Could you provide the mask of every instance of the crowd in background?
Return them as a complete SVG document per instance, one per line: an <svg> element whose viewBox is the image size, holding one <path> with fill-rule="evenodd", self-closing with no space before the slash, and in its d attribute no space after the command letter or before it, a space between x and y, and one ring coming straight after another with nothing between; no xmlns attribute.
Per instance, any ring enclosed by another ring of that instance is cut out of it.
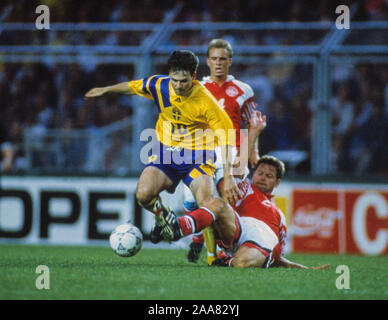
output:
<svg viewBox="0 0 388 320"><path fill-rule="evenodd" d="M333 94L329 107L332 115L331 129L332 135L332 148L330 156L330 171L334 174L388 174L388 151L386 147L388 140L388 65L368 64L358 64L360 65L338 66L333 71L333 85L331 89ZM262 134L261 143L261 150L265 153L274 149L279 150L289 149L310 151L312 114L314 106L311 100L311 88L307 88L287 98L285 91L282 87L276 87L274 97L267 105L267 113L269 117L269 124ZM299 170L309 172L309 161L301 164Z"/></svg>
<svg viewBox="0 0 388 320"><path fill-rule="evenodd" d="M120 0L99 1L87 0L80 1L76 0L18 0L1 1L0 10L4 10L10 4L14 5L11 11L7 16L4 22L31 22L36 18L35 9L38 5L47 5L50 9L50 19L54 22L160 22L167 11L180 3L183 7L175 21L242 21L246 22L269 21L320 21L324 20L333 21L336 17L335 8L340 5L346 5L350 7L358 3L359 9L352 20L386 20L388 16L388 5L386 0L321 0L317 1L303 0L249 0L245 1L233 0L199 0L195 1L177 0L128 0L124 1Z"/></svg>
<svg viewBox="0 0 388 320"><path fill-rule="evenodd" d="M84 100L84 95L92 86L103 86L127 80L132 75L130 66L125 71L118 65L100 65L90 72L86 71L79 64L65 65L45 65L40 63L22 64L2 64L0 75L0 125L1 129L0 136L1 141L10 141L17 146L22 146L25 130L29 128L29 133L42 136L50 129L86 129L91 130L96 129L131 116L132 112L132 107L129 100L125 97L115 96L107 96L100 99ZM37 166L43 166L50 159L37 159ZM18 158L23 159L22 148L18 148ZM23 168L24 164L20 163L17 167Z"/></svg>
<svg viewBox="0 0 388 320"><path fill-rule="evenodd" d="M132 79L134 75L133 65L109 65L21 63L4 63L0 61L0 143L7 141L21 147L26 127L43 135L47 129L87 129L92 130L131 116L133 112L131 100L125 97L111 95L100 99L85 100L82 95L93 86L102 86ZM338 66L333 70L332 100L329 107L332 111L332 131L331 172L349 174L388 174L388 135L388 65L359 64L358 65ZM310 154L311 142L311 123L313 111L312 98L312 66L307 64L260 65L253 69L251 65L238 64L231 67L231 74L253 86L259 109L268 115L269 121L260 141L261 154L276 150L303 150ZM268 21L335 21L335 5L342 4L354 5L357 1L334 1L324 0L317 2L298 0L274 0L268 1L203 0L197 1L183 1L181 10L175 21L243 21L247 22ZM175 1L134 0L130 1L68 1L48 0L44 1L16 1L3 22L30 22L36 18L35 7L40 4L47 4L50 8L51 22L161 22L167 10L176 5ZM322 37L308 29L301 38L289 33L275 34L239 34L227 33L216 35L227 38L236 49L239 44L261 44L314 43ZM388 2L384 0L368 1L359 1L359 9L353 18L360 20L388 20ZM196 44L206 44L214 34L176 32L169 41L179 45ZM141 43L143 35L139 33L137 38L122 32L105 34L98 43L126 45ZM20 41L31 44L59 42L60 34L55 39L38 38L13 37L11 32L2 32L0 36L0 44L16 44ZM61 41L76 44L95 44L96 40L86 34L68 39L64 36ZM295 168L298 173L309 173L310 158ZM23 168L23 149L19 148L17 153L20 163L15 167ZM199 77L206 76L207 70L204 65L200 67ZM5 10L11 2L1 2L0 11Z"/></svg>

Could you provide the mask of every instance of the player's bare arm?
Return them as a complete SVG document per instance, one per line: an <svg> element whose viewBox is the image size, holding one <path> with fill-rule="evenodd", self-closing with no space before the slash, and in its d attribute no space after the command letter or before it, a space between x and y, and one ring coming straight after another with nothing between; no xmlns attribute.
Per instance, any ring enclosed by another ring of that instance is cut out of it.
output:
<svg viewBox="0 0 388 320"><path fill-rule="evenodd" d="M320 270L324 269L328 269L330 266L330 264L324 264L326 265L308 267L301 264L295 263L287 259L283 256L280 256L279 259L275 260L275 262L270 266L273 267L281 267L290 268L307 269Z"/></svg>
<svg viewBox="0 0 388 320"><path fill-rule="evenodd" d="M258 161L260 157L259 155L258 140L258 136L255 141L253 141L254 148L252 152L249 155L249 163L253 168L256 167ZM246 127L248 130L249 131L250 126L250 122Z"/></svg>
<svg viewBox="0 0 388 320"><path fill-rule="evenodd" d="M107 93L115 93L120 94L133 95L134 94L130 88L129 87L128 82L123 82L111 86L101 87L94 88L90 90L85 94L85 98L89 98L98 97L103 95Z"/></svg>
<svg viewBox="0 0 388 320"><path fill-rule="evenodd" d="M235 203L241 198L242 194L237 185L234 179L232 172L231 153L230 149L231 147L227 145L221 147L222 149L222 154L224 166L224 181L223 192L224 196L228 202L232 204Z"/></svg>
<svg viewBox="0 0 388 320"><path fill-rule="evenodd" d="M267 119L266 115L262 115L260 111L255 111L252 115L249 126L248 134L248 138L244 140L243 144L242 144L240 149L239 160L238 158L240 168L245 168L252 155L257 152L258 139L261 133L265 128L267 124Z"/></svg>

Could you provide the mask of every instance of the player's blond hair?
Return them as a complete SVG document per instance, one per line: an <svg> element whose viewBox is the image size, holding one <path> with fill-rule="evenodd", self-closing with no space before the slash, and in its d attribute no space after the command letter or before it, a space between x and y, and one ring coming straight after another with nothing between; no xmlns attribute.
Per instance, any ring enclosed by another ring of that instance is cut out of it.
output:
<svg viewBox="0 0 388 320"><path fill-rule="evenodd" d="M221 39L215 39L211 40L208 46L207 55L207 57L209 57L210 51L213 48L221 48L226 49L229 55L229 58L232 58L233 54L233 50L231 45L227 40Z"/></svg>

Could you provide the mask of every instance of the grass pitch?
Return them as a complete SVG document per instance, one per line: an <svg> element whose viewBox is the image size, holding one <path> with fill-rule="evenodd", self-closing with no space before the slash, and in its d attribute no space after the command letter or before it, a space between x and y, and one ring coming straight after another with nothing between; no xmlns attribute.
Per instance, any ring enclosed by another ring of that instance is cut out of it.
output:
<svg viewBox="0 0 388 320"><path fill-rule="evenodd" d="M151 249L143 248L136 256L129 258L122 258L114 254L110 248L99 247L16 245L2 244L0 248L0 299L39 299L74 300L83 299L92 300L96 299L163 300L222 300L311 299L315 300L328 299L367 299L388 300L388 257L347 256L343 255L313 255L291 254L286 257L292 260L309 266L331 263L329 270L306 270L277 268L265 269L240 269L207 267L204 252L198 265L187 262L185 250ZM337 289L336 280L341 274L335 272L338 265L347 265L350 272L350 289ZM40 264L49 267L49 289L36 289L36 281L40 274L35 271Z"/></svg>

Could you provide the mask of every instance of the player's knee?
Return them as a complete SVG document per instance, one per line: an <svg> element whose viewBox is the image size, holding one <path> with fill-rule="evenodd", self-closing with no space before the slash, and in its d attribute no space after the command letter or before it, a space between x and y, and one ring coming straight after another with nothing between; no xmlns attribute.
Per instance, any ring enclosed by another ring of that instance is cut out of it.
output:
<svg viewBox="0 0 388 320"><path fill-rule="evenodd" d="M216 219L222 219L227 209L227 205L225 201L219 198L214 198L206 203L205 203L204 207L205 207L212 211L216 217Z"/></svg>
<svg viewBox="0 0 388 320"><path fill-rule="evenodd" d="M244 257L236 257L232 260L231 265L232 267L237 268L246 268L255 267L255 265L251 259Z"/></svg>
<svg viewBox="0 0 388 320"><path fill-rule="evenodd" d="M144 207L145 206L151 202L155 197L156 196L152 194L151 189L144 186L138 186L138 187L136 191L136 199L139 204Z"/></svg>

